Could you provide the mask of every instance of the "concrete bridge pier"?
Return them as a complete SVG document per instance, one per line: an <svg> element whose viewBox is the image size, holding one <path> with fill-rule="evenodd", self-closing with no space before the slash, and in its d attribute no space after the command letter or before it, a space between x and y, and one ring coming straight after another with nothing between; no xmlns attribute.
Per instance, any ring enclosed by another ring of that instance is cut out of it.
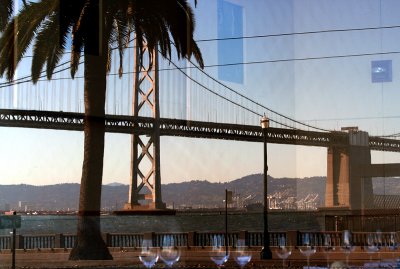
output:
<svg viewBox="0 0 400 269"><path fill-rule="evenodd" d="M325 202L326 208L345 208L352 211L358 211L362 213L364 209L373 207L373 196L372 181L371 177L366 177L361 174L358 169L352 169L361 166L367 166L371 165L371 157L369 143L369 137L367 132L357 131L349 131L349 144L340 147L335 146L328 147L327 166L327 176Z"/></svg>

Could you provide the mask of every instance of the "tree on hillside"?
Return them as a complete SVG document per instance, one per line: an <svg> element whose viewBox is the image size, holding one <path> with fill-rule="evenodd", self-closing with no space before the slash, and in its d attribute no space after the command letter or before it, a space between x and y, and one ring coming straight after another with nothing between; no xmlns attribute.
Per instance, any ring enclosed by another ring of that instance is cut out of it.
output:
<svg viewBox="0 0 400 269"><path fill-rule="evenodd" d="M70 254L70 259L113 259L100 235L100 208L104 150L105 120L106 76L110 66L111 56L111 47L116 46L121 56L133 32L140 46L146 42L150 52L158 45L161 55L168 58L171 54L171 45L173 41L179 57L194 56L198 63L203 66L202 56L193 38L194 26L194 17L191 7L186 0L40 0L24 4L16 16L12 17L12 0L0 0L0 31L3 31L0 40L0 75L12 81L18 64L29 47L33 44L33 54L31 71L33 83L37 82L44 67L47 74L47 79L51 79L52 75L68 44L71 44L71 77L75 76L82 54L84 59L84 98L85 110L84 133L84 153L79 204L79 215L76 245Z"/></svg>

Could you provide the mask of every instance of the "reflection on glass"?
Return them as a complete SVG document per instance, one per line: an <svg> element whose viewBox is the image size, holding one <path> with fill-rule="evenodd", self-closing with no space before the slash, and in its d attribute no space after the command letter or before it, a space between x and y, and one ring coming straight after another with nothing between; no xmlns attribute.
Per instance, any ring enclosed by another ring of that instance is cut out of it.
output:
<svg viewBox="0 0 400 269"><path fill-rule="evenodd" d="M245 243L245 240L241 239L240 238L237 242L236 250L234 254L234 258L237 264L242 268L248 263L249 263L252 257L252 256L248 248Z"/></svg>
<svg viewBox="0 0 400 269"><path fill-rule="evenodd" d="M350 254L354 249L355 248L352 243L351 234L349 230L344 230L343 233L342 245L341 247L344 252L346 256L346 265L348 268L349 264L349 256Z"/></svg>
<svg viewBox="0 0 400 269"><path fill-rule="evenodd" d="M147 269L153 267L158 260L159 256L157 249L152 247L152 240L143 240L142 249L141 253L139 255L139 259Z"/></svg>
<svg viewBox="0 0 400 269"><path fill-rule="evenodd" d="M315 247L311 244L311 240L310 235L309 233L305 233L304 235L303 233L303 238L302 247L300 247L300 252L307 257L307 268L310 268L310 256L316 253L316 251Z"/></svg>
<svg viewBox="0 0 400 269"><path fill-rule="evenodd" d="M291 249L286 246L286 241L285 236L281 236L278 241L278 250L276 250L276 253L279 258L282 259L282 267L285 267L285 261L291 254Z"/></svg>
<svg viewBox="0 0 400 269"><path fill-rule="evenodd" d="M370 262L372 259L372 254L378 251L379 251L380 247L378 241L378 235L373 233L369 233L367 237L367 244L366 249L367 251L370 255Z"/></svg>
<svg viewBox="0 0 400 269"><path fill-rule="evenodd" d="M388 243L387 241L387 246L390 251L392 251L392 257L394 260L396 252L395 251L397 250L398 244L397 240L397 236L396 232L391 232L389 236Z"/></svg>
<svg viewBox="0 0 400 269"><path fill-rule="evenodd" d="M333 245L331 235L329 234L324 234L324 236L323 251L325 252L327 259L327 268L329 268L330 260L329 258L330 252L334 251L335 249Z"/></svg>
<svg viewBox="0 0 400 269"><path fill-rule="evenodd" d="M226 248L223 247L223 245L224 239L222 235L214 235L212 239L212 249L210 253L210 259L219 267L223 265L228 259L229 257L229 253Z"/></svg>
<svg viewBox="0 0 400 269"><path fill-rule="evenodd" d="M391 232L389 236L389 239L387 245L390 251L391 250L393 251L396 250L398 245L397 240L397 236L396 232Z"/></svg>
<svg viewBox="0 0 400 269"><path fill-rule="evenodd" d="M167 267L172 267L174 263L178 262L180 258L180 249L176 247L176 243L174 237L171 235L164 235L162 241L162 248L160 252L160 259L165 263Z"/></svg>

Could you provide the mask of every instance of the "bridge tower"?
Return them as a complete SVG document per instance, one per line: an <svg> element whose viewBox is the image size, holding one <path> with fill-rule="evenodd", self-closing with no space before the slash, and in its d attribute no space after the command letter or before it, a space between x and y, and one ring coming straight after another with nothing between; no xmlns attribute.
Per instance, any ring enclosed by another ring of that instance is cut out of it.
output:
<svg viewBox="0 0 400 269"><path fill-rule="evenodd" d="M358 167L367 167L371 165L371 158L368 133L356 130L349 130L349 145L340 146L332 146L328 148L327 169L327 176L325 200L325 206L328 208L340 208L347 209L352 211L361 212L366 208L370 208L373 204L373 196L372 181L371 177L365 177L360 174Z"/></svg>
<svg viewBox="0 0 400 269"><path fill-rule="evenodd" d="M159 105L158 57L156 48L151 54L146 44L140 49L135 38L134 46L135 50L134 63L134 88L132 104L132 113L134 117L141 116L151 117L154 121L154 129L151 133L139 134L132 134L131 141L131 171L128 201L124 206L124 210L165 209L165 205L162 201L161 192L160 157ZM140 200L145 200L143 204L139 203Z"/></svg>

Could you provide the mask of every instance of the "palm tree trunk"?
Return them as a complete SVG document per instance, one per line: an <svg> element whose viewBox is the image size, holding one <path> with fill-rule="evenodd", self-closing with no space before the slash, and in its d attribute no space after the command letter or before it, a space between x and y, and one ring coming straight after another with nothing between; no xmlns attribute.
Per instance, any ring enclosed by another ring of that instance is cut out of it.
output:
<svg viewBox="0 0 400 269"><path fill-rule="evenodd" d="M101 235L100 219L101 196L104 152L105 126L105 110L107 59L108 40L106 31L102 31L102 27L95 23L93 24L93 33L85 47L84 57L85 59L85 74L84 93L85 111L84 134L84 156L80 192L77 236L77 240L74 247L71 252L69 259L74 260L100 260L113 259ZM93 22L102 22L97 18L93 18Z"/></svg>

